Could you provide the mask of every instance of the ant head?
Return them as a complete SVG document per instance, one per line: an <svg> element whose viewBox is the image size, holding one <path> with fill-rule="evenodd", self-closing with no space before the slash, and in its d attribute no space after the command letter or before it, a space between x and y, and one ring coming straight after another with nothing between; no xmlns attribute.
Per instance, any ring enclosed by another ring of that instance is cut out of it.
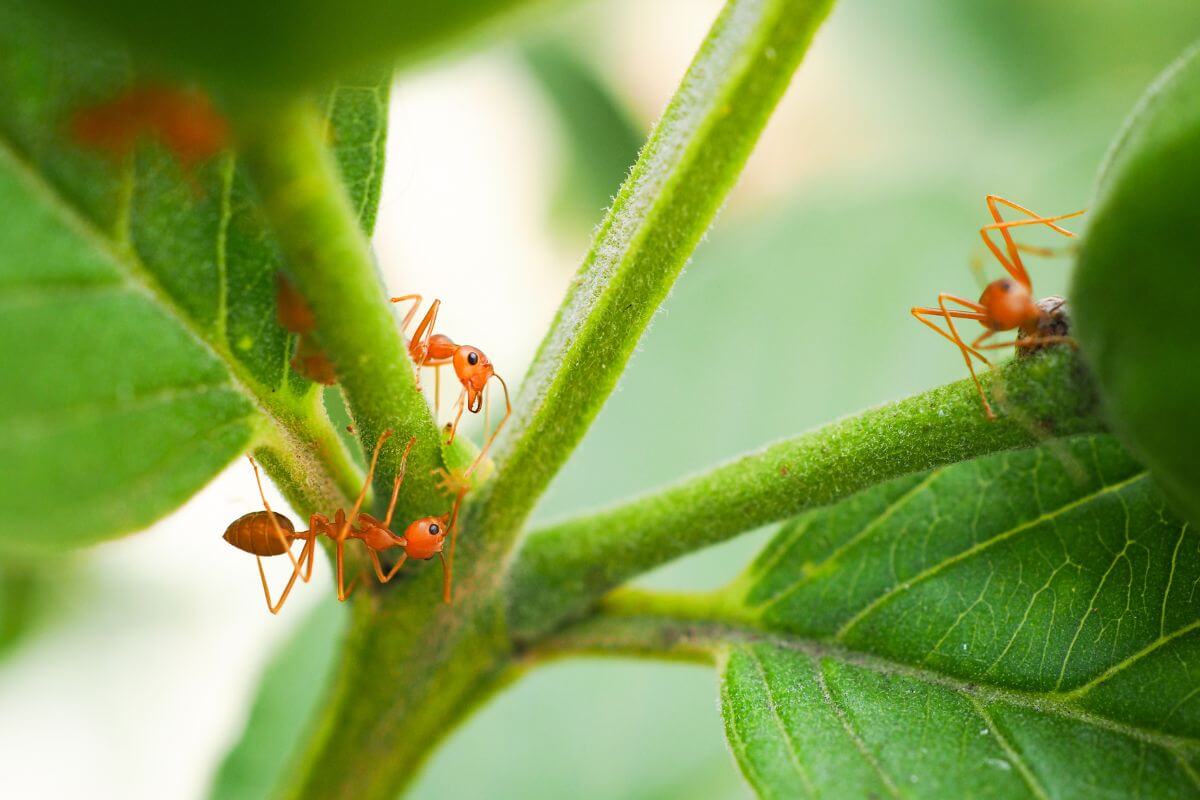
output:
<svg viewBox="0 0 1200 800"><path fill-rule="evenodd" d="M465 345L458 347L452 360L455 372L467 393L467 408L473 413L477 413L482 407L482 392L487 382L494 374L494 368L485 354L477 348Z"/></svg>
<svg viewBox="0 0 1200 800"><path fill-rule="evenodd" d="M980 297L979 303L984 306L990 319L982 324L989 328L998 331L1010 330L1024 326L1038 319L1041 313L1034 302L1029 287L1011 278L1006 277L993 282L986 287Z"/></svg>
<svg viewBox="0 0 1200 800"><path fill-rule="evenodd" d="M409 557L424 560L431 558L442 551L444 541L447 531L447 521L445 517L426 517L417 520L410 524L406 530L404 536L406 551Z"/></svg>

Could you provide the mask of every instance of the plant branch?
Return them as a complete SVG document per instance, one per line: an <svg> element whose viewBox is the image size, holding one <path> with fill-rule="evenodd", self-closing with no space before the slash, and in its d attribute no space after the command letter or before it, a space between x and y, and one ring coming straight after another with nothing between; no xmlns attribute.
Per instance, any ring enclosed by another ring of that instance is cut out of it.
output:
<svg viewBox="0 0 1200 800"><path fill-rule="evenodd" d="M510 579L510 623L518 640L535 637L581 615L607 591L635 576L679 556L761 526L837 500L872 485L902 475L1003 450L1032 446L1054 437L1101 430L1094 389L1074 352L1063 348L1010 365L986 380L1003 411L1000 419L991 422L984 417L973 384L967 380L877 408L774 445L662 490L586 517L570 520L531 534L517 556Z"/></svg>
<svg viewBox="0 0 1200 800"><path fill-rule="evenodd" d="M439 513L449 503L433 486L429 472L443 464L439 436L429 408L415 385L414 371L372 260L369 245L343 187L336 166L324 142L321 116L308 102L295 102L277 107L260 107L238 116L246 167L259 192L266 214L283 251L291 278L312 307L317 327L317 339L333 363L363 444L368 453L385 429L395 432L383 451L375 483L377 496L386 497L408 437L418 436L408 460L409 479L398 508L401 519Z"/></svg>
<svg viewBox="0 0 1200 800"><path fill-rule="evenodd" d="M728 0L616 198L520 390L513 419L497 449L498 474L482 512L491 536L512 540L539 496L581 439L616 384L641 335L719 209L828 8L832 0Z"/></svg>

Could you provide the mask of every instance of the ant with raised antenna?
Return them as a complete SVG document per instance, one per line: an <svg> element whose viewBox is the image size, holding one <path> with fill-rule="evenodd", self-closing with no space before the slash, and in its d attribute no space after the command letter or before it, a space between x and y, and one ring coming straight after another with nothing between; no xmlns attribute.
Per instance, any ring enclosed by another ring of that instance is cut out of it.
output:
<svg viewBox="0 0 1200 800"><path fill-rule="evenodd" d="M987 195L986 202L994 221L982 227L979 232L985 244L1011 277L994 280L986 286L977 302L943 292L938 294L938 307L912 307L911 312L914 317L959 348L979 394L986 416L990 419L997 418L976 374L972 358L977 358L990 368L994 364L979 351L1012 347L1036 348L1055 343L1076 344L1070 336L1044 333L1043 329L1048 313L1034 300L1031 281L1019 254L1023 251L1045 254L1047 250L1017 244L1012 237L1011 228L1041 224L1060 234L1073 238L1075 234L1055 223L1082 215L1086 210L1050 217L1043 217L1028 209L995 195ZM986 330L969 345L965 343L954 324L955 319L977 320ZM983 344L993 334L1012 330L1018 331L1018 338L1011 342ZM1000 204L1026 215L1027 219L1004 221L1000 211ZM990 235L998 230L1006 245L1003 252ZM930 320L930 316L944 318L948 331ZM949 309L947 303L957 304L967 310Z"/></svg>
<svg viewBox="0 0 1200 800"><path fill-rule="evenodd" d="M482 351L472 346L457 344L446 335L433 333L441 301L435 298L408 341L409 354L418 368L418 389L420 385L419 372L421 367L433 367L435 371L435 409L440 397L440 367L451 363L462 388L455 405L457 409L446 444L453 442L464 408L477 414L484 406L484 390L490 378L498 379L503 389L506 408L505 413L466 472L468 476L482 460L512 412L512 408L506 383ZM401 324L401 331L405 333L419 310L423 298L419 293L389 298L394 303L413 301Z"/></svg>
<svg viewBox="0 0 1200 800"><path fill-rule="evenodd" d="M278 614L298 578L307 583L311 578L316 539L323 534L335 543L335 559L339 602L347 599L354 588L354 583L347 589L344 582L344 544L347 539L360 539L367 550L380 583L390 582L408 557L425 560L441 554L447 531L456 533L457 517L464 492L459 493L451 514L420 518L407 527L403 536L396 535L390 527L401 484L404 479L408 456L416 437L407 443L396 478L385 518L381 521L360 510L372 480L382 446L392 433L388 429L377 441L363 486L349 515L339 508L332 522L322 514L310 515L308 531L297 531L289 518L271 509L263 491L259 471L253 458L248 457L254 472L265 511L247 513L230 524L223 538L232 545L256 556L267 606L271 614ZM293 572L277 602L273 603L261 558L285 554L293 561ZM402 547L404 552L396 564L385 575L378 553L393 547ZM452 566L443 555L443 599L449 604L451 596ZM291 545L297 539L305 542L298 559L292 554ZM451 560L456 536L451 537Z"/></svg>

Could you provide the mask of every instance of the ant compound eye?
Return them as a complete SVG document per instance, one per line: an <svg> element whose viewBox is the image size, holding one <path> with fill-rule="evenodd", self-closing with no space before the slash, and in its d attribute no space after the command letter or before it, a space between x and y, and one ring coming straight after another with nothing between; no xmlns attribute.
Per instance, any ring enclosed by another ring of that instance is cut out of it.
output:
<svg viewBox="0 0 1200 800"><path fill-rule="evenodd" d="M473 366L478 364L479 358L478 353L474 352L470 352L467 356L467 360L469 364Z"/></svg>
<svg viewBox="0 0 1200 800"><path fill-rule="evenodd" d="M429 526L429 532L431 535L435 535L439 534L441 530L438 524L434 523Z"/></svg>
<svg viewBox="0 0 1200 800"><path fill-rule="evenodd" d="M1007 279L1003 279L1000 284L1003 291L1007 292L1011 291L1013 285L1011 280Z"/></svg>

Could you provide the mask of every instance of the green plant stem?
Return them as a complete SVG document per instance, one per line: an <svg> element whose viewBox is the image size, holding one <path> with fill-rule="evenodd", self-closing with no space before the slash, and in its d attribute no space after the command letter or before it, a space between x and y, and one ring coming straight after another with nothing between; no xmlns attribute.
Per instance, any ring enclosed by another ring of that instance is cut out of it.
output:
<svg viewBox="0 0 1200 800"><path fill-rule="evenodd" d="M427 404L416 388L414 371L372 260L368 243L340 180L332 155L324 143L321 116L309 102L299 101L273 107L259 107L238 116L246 169L258 190L269 221L283 251L290 276L313 309L317 330L316 338L332 361L365 450L369 452L386 428L394 433L383 449L375 483L378 497L386 497L408 438L418 437L409 457L408 478L397 509L401 519L443 512L449 503L433 486L430 472L442 464L439 435Z"/></svg>
<svg viewBox="0 0 1200 800"><path fill-rule="evenodd" d="M1103 429L1095 411L1095 391L1072 351L1061 349L1007 366L990 385L1003 410L999 420L985 419L972 382L964 381L883 406L771 446L660 491L601 512L561 523L531 534L519 552L511 574L510 624L518 641L536 637L585 612L607 591L635 576L686 553L841 498L884 480L998 451L1035 445L1049 438Z"/></svg>
<svg viewBox="0 0 1200 800"><path fill-rule="evenodd" d="M596 234L595 240L522 386L512 419L497 447L497 476L484 500L482 515L490 537L503 544L513 540L533 505L585 433L616 383L644 330L716 214L830 6L832 0L728 0Z"/></svg>
<svg viewBox="0 0 1200 800"><path fill-rule="evenodd" d="M287 780L287 792L296 798L393 798L414 775L424 758L463 715L502 684L510 646L503 629L494 564L470 558L464 546L458 559L466 567L456 576L457 602L451 606L441 603L439 564L413 561L383 590L359 589L352 604L353 621L345 640L339 644L339 664L318 723L308 738L299 771ZM440 438L425 400L416 389L413 369L371 260L369 249L323 142L319 114L305 103L255 111L239 117L246 164L284 254L291 277L314 311L318 341L332 361L365 448L368 452L384 429L395 431L382 455L376 481L376 498L386 498L407 438L417 436L396 516L404 521L442 512L450 503L433 485L431 470L442 465Z"/></svg>

